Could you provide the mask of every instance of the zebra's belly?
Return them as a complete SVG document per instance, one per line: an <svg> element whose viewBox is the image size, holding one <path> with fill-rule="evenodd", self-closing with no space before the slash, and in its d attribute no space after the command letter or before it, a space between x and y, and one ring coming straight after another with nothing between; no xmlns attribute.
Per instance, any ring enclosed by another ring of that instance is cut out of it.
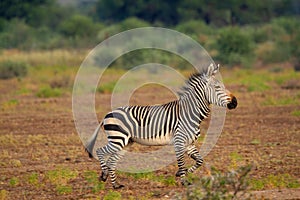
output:
<svg viewBox="0 0 300 200"><path fill-rule="evenodd" d="M133 141L140 144L144 145L153 146L159 146L172 144L172 137L169 135L167 135L165 136L153 138L132 138Z"/></svg>

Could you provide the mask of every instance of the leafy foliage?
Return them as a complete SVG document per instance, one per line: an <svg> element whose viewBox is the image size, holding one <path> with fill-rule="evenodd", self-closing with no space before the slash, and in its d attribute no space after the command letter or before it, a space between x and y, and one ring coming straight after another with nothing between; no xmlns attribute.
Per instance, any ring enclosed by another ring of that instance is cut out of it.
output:
<svg viewBox="0 0 300 200"><path fill-rule="evenodd" d="M264 1L254 0L230 0L223 2L216 0L190 0L176 1L140 0L136 1L128 0L108 0L80 1L72 2L72 5L58 3L63 1L41 0L22 0L1 0L0 5L0 49L12 49L16 48L26 50L65 48L89 48L117 33L130 29L149 26L159 26L173 28L187 34L204 46L213 56L229 66L238 65L250 67L255 55L264 63L292 61L296 69L300 69L300 46L295 44L300 43L299 16L300 1L292 0L281 0L277 1L269 0ZM125 57L119 64L122 68L129 68L125 65L131 65L135 59L139 60L151 57L143 53L135 53L132 58ZM168 62L175 60L176 66L184 66L175 58L162 55L162 59ZM253 53L253 46L257 47L257 52Z"/></svg>
<svg viewBox="0 0 300 200"><path fill-rule="evenodd" d="M234 28L229 27L231 28L226 28L222 30L221 29L220 35L216 43L216 47L218 50L219 54L216 59L218 59L225 64L233 65L237 65L242 64L246 65L250 62L253 57L253 42L252 42L250 37L247 35L241 32L239 28L233 27Z"/></svg>
<svg viewBox="0 0 300 200"><path fill-rule="evenodd" d="M250 199L250 195L246 193L249 188L248 179L248 175L252 168L249 164L249 166L245 166L241 167L235 171L231 171L224 173L222 173L216 169L212 169L211 176L202 178L192 186L189 187L186 192L184 197L180 197L188 200L197 199L209 200L216 199L214 200L223 199Z"/></svg>
<svg viewBox="0 0 300 200"><path fill-rule="evenodd" d="M65 36L70 37L94 37L101 26L100 24L94 24L94 23L91 18L81 15L74 15L70 18L62 22L60 26L60 30Z"/></svg>

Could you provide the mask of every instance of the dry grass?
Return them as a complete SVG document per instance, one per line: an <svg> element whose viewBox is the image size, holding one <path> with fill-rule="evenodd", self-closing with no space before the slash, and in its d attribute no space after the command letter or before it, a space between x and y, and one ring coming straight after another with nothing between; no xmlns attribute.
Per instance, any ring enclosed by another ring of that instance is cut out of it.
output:
<svg viewBox="0 0 300 200"><path fill-rule="evenodd" d="M0 56L0 61L11 60L27 63L32 66L80 66L81 63L87 54L89 50L66 50L62 49L47 51L27 51L29 52L22 51L15 49L11 50L5 50L1 51Z"/></svg>

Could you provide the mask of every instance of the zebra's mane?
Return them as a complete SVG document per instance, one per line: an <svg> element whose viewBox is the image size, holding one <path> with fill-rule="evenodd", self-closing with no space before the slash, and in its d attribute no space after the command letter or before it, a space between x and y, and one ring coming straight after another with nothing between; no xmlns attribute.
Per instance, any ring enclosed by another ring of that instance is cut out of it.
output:
<svg viewBox="0 0 300 200"><path fill-rule="evenodd" d="M205 79L205 73L203 72L194 72L194 73L189 76L189 77L185 82L184 86L182 86L182 87L177 94L178 94L179 98L186 96L188 94L193 91L194 87L193 84L195 84L195 82L198 82L202 80L204 81Z"/></svg>

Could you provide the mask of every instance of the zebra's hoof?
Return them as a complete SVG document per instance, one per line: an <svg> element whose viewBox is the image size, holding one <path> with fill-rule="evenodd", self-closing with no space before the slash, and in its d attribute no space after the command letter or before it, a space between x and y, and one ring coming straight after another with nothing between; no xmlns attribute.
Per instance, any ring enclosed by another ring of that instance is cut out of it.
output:
<svg viewBox="0 0 300 200"><path fill-rule="evenodd" d="M106 172L107 173L103 172L102 171L100 178L99 176L99 180L105 182L106 181L108 177L108 173Z"/></svg>
<svg viewBox="0 0 300 200"><path fill-rule="evenodd" d="M124 185L120 184L117 184L113 185L113 188L116 189L120 189L126 187Z"/></svg>
<svg viewBox="0 0 300 200"><path fill-rule="evenodd" d="M188 186L193 184L185 179L183 180L181 180L181 184L184 186Z"/></svg>

